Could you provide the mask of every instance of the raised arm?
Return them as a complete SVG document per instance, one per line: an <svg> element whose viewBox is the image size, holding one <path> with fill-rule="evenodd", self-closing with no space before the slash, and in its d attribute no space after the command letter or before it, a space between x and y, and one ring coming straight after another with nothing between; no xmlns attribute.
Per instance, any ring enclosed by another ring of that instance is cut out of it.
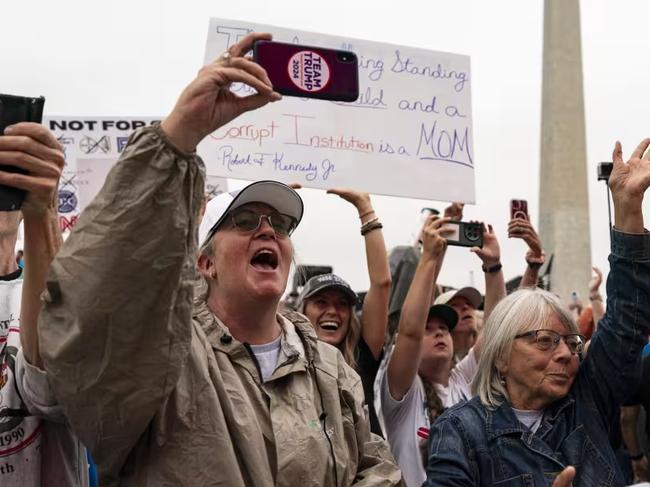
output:
<svg viewBox="0 0 650 487"><path fill-rule="evenodd" d="M602 273L597 267L592 267L594 274L589 284L589 299L592 307L592 311L594 326L594 330L597 329L598 323L601 320L605 313L605 308L600 290L600 286L603 278Z"/></svg>
<svg viewBox="0 0 650 487"><path fill-rule="evenodd" d="M422 254L402 309L394 350L387 367L387 375L389 390L393 399L400 401L408 391L416 376L419 367L421 352L421 346L424 335L428 312L431 306L431 299L437 269L440 265L447 243L442 234L441 226L450 219L429 216L422 233L423 245Z"/></svg>
<svg viewBox="0 0 650 487"><path fill-rule="evenodd" d="M612 243L610 258L610 271L607 282L607 309L591 341L590 347L576 380L577 393L593 397L595 405L606 422L618 421L618 406L632 391L639 379L641 350L647 342L647 337L650 332L650 317L647 311L650 301L650 235L644 228L642 205L644 194L650 183L650 162L644 153L650 144L650 139L645 139L635 150L628 163L623 162L620 143L616 143L613 158L613 169L608 182L612 192L615 212L615 227L612 233Z"/></svg>
<svg viewBox="0 0 650 487"><path fill-rule="evenodd" d="M262 68L243 57L256 38L270 38L266 35L250 35L230 48L230 54L203 68L181 95L173 111L161 126L148 127L135 132L99 194L84 212L53 263L47 281L46 303L39 319L41 354L52 385L75 432L88 448L102 471L113 473L121 469L132 447L148 426L162 403L174 388L186 359L191 338L192 294L195 277L196 241L199 208L203 199L204 174L202 162L193 152L200 140L241 113L262 105L276 97ZM246 82L258 92L254 95L239 99L227 89L231 82Z"/></svg>
<svg viewBox="0 0 650 487"><path fill-rule="evenodd" d="M37 328L37 320L42 304L40 296L44 290L47 271L51 262L61 245L62 241L58 225L57 198L57 185L64 163L64 155L54 135L42 125L33 123L20 123L6 128L4 137L0 137L0 164L18 167L26 171L26 174L0 171L0 183L26 191L26 196L21 209L24 223L24 258L27 263L23 273L23 287L21 303L21 343L24 356L31 365L42 367L39 351Z"/></svg>
<svg viewBox="0 0 650 487"><path fill-rule="evenodd" d="M540 238L532 224L528 220L521 218L515 218L508 223L508 238L520 238L529 246L525 258L527 266L520 283L520 288L531 287L536 287L538 283L540 267L544 264L546 255L542 249Z"/></svg>
<svg viewBox="0 0 650 487"><path fill-rule="evenodd" d="M366 223L368 231L361 236L364 238L370 287L364 300L361 322L362 327L361 332L363 339L368 345L375 359L379 359L384 343L386 329L388 321L388 304L390 292L391 278L386 248L381 227L377 225L379 222L368 194L351 189L328 189L328 193L337 195L354 205L358 212L362 227Z"/></svg>
<svg viewBox="0 0 650 487"><path fill-rule="evenodd" d="M483 224L483 247L473 247L471 250L481 259L482 267L485 277L485 288L484 319L486 322L490 314L498 302L506 296L506 291L504 278L500 260L500 249L496 235L491 225L487 225ZM473 348L475 357L478 362L482 348L483 340L484 342L482 333L478 338Z"/></svg>

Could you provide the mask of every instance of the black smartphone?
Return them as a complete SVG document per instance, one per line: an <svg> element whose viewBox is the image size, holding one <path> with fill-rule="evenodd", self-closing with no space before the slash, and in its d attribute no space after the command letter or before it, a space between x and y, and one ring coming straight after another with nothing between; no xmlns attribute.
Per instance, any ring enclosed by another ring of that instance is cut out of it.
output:
<svg viewBox="0 0 650 487"><path fill-rule="evenodd" d="M21 122L32 122L41 123L45 98L41 97L34 98L0 94L0 136L3 136L5 128L11 125ZM20 209L25 196L25 191L12 187L0 185L0 211L15 211ZM14 166L10 166L0 165L0 171L25 173L27 172Z"/></svg>
<svg viewBox="0 0 650 487"><path fill-rule="evenodd" d="M483 247L483 227L481 223L474 223L458 221L451 221L445 224L445 228L453 228L453 233L446 238L448 245L468 247Z"/></svg>
<svg viewBox="0 0 650 487"><path fill-rule="evenodd" d="M288 43L268 41L258 41L254 44L253 53L254 60L266 70L275 90L283 95L349 102L356 101L359 95L358 68L358 60L356 54L350 51L339 50Z"/></svg>

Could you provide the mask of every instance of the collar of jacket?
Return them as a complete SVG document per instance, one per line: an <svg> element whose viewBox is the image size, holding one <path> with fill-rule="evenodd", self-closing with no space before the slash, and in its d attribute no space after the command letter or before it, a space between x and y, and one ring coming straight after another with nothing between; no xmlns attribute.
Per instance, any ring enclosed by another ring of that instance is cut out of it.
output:
<svg viewBox="0 0 650 487"><path fill-rule="evenodd" d="M488 442L500 436L514 434L523 435L527 433L531 433L529 429L518 420L510 404L505 399L498 408L494 409L485 408L486 412L486 429ZM538 431L538 436L544 436L552 426L554 422L562 412L566 408L574 403L574 400L570 394L557 401L547 408Z"/></svg>
<svg viewBox="0 0 650 487"><path fill-rule="evenodd" d="M299 313L291 311L285 311L277 315L278 321L282 324L283 336L281 343L282 353L285 357L285 362L288 360L294 362L303 355L311 366L318 355L317 338L313 327L306 317ZM195 299L193 312L194 318L201 326L208 340L214 349L227 353L234 358L238 358L241 353L248 357L248 352L240 341L232 336L226 324L220 321L209 308L205 299Z"/></svg>

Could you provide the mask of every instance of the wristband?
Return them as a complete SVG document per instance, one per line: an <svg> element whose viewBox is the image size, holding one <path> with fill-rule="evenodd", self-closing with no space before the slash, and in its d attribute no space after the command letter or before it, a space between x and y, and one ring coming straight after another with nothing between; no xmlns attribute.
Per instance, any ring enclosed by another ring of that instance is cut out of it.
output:
<svg viewBox="0 0 650 487"><path fill-rule="evenodd" d="M373 231L379 229L383 228L383 226L380 222L376 221L369 224L364 225L361 229L361 235L364 236Z"/></svg>
<svg viewBox="0 0 650 487"><path fill-rule="evenodd" d="M500 262L491 267L487 268L484 266L482 266L482 269L484 273L494 273L498 272L502 269L502 265Z"/></svg>
<svg viewBox="0 0 650 487"><path fill-rule="evenodd" d="M373 210L375 209L371 210L370 210L360 215L359 216L360 219L362 219L367 216L368 216L376 211Z"/></svg>
<svg viewBox="0 0 650 487"><path fill-rule="evenodd" d="M636 461L640 460L644 457L644 453L642 452L639 453L635 455L628 454L629 457L631 461Z"/></svg>
<svg viewBox="0 0 650 487"><path fill-rule="evenodd" d="M541 268L541 267L543 264L544 263L537 262L533 262L526 260L528 267L534 270Z"/></svg>
<svg viewBox="0 0 650 487"><path fill-rule="evenodd" d="M370 225L376 222L378 222L379 218L377 216L369 220L364 223L362 223L361 228L362 229L365 227Z"/></svg>

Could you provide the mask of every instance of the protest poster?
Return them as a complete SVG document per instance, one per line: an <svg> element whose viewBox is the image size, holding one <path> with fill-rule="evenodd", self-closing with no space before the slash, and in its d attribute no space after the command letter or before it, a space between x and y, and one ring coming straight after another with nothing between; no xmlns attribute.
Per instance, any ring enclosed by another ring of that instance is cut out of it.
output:
<svg viewBox="0 0 650 487"><path fill-rule="evenodd" d="M254 23L212 18L210 22L205 57L206 64L218 58L230 46L252 31L271 32L277 41L355 51L358 59L360 94L355 102L345 103L284 96L283 100L241 116L207 137L199 147L210 173L224 177L250 180L273 179L317 188L352 187L372 193L425 199L474 203L475 197L472 133L470 61L468 56L301 31ZM241 97L255 92L251 88L234 82L230 89Z"/></svg>
<svg viewBox="0 0 650 487"><path fill-rule="evenodd" d="M72 230L80 214L100 190L112 166L116 163L127 144L129 138L133 131L161 120L162 117L112 117L51 116L45 117L44 124L54 133L65 152L66 163L59 184L59 222L61 231L66 232ZM209 174L206 178L206 195L210 198L227 190L227 180Z"/></svg>

